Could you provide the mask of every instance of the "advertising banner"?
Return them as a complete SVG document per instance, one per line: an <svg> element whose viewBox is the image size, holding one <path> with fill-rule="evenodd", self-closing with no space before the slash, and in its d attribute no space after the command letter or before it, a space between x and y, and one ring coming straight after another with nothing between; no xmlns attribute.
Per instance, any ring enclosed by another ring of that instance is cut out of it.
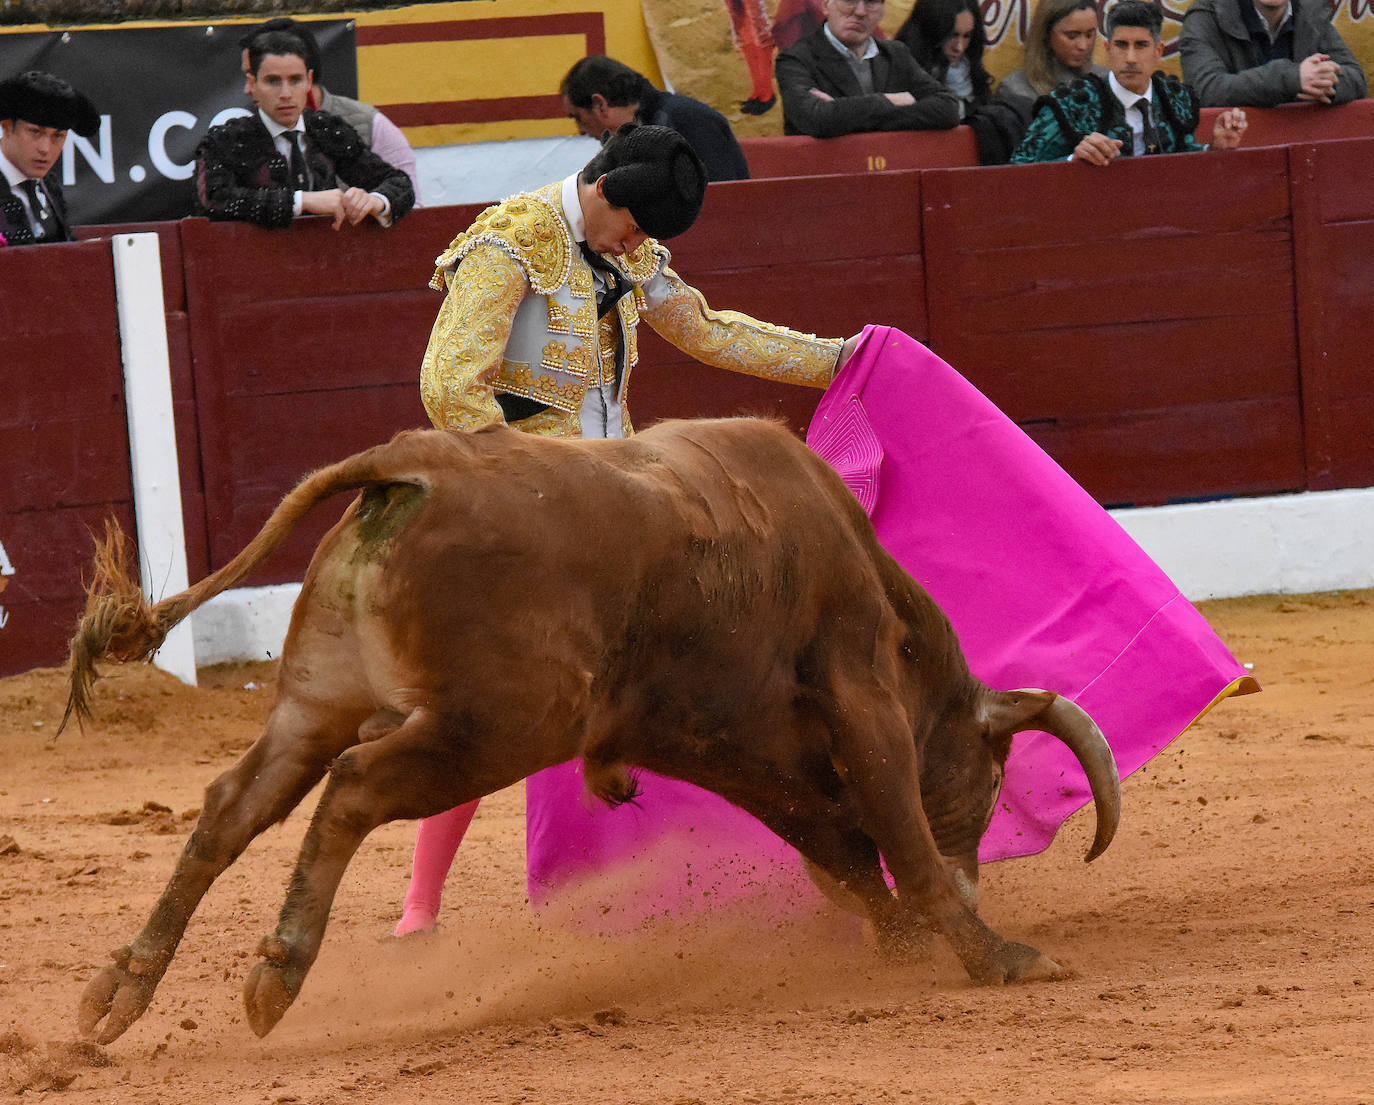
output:
<svg viewBox="0 0 1374 1105"><path fill-rule="evenodd" d="M0 75L40 69L64 78L89 97L101 115L101 129L89 139L70 133L62 157L62 182L75 225L175 219L194 213L194 150L209 127L248 112L252 105L244 90L239 38L260 20L236 23L32 32L0 34ZM331 92L356 96L356 61L354 27L351 20L312 20L309 24L321 50L324 75Z"/></svg>

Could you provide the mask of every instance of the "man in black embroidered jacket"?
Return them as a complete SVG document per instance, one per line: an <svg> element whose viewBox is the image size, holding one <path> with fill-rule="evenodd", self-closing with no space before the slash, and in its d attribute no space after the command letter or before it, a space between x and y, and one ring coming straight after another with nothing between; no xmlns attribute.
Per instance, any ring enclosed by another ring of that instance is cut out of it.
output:
<svg viewBox="0 0 1374 1105"><path fill-rule="evenodd" d="M1068 159L1101 166L1120 156L1199 151L1205 149L1192 137L1198 123L1198 110L1192 92L1178 79L1155 68L1162 57L1162 13L1156 5L1142 0L1119 0L1107 15L1108 80L1090 75L1040 98L1030 126L1012 158L1014 164ZM1231 149L1238 146L1248 123L1242 109L1232 109L1217 116L1210 148Z"/></svg>
<svg viewBox="0 0 1374 1105"><path fill-rule="evenodd" d="M101 119L91 102L64 80L44 72L30 71L0 82L0 171L3 175L3 189L0 193L0 243L12 246L69 241L73 239L57 168L69 129L87 138L98 131Z"/></svg>
<svg viewBox="0 0 1374 1105"><path fill-rule="evenodd" d="M297 214L330 215L336 230L346 222L355 225L370 216L386 227L414 206L414 190L406 174L365 148L349 123L329 113L304 110L313 83L302 42L288 32L270 32L254 39L250 48L250 92L259 110L252 116L234 119L210 130L197 148L196 182L198 206L213 219L249 221L266 227L287 227Z"/></svg>

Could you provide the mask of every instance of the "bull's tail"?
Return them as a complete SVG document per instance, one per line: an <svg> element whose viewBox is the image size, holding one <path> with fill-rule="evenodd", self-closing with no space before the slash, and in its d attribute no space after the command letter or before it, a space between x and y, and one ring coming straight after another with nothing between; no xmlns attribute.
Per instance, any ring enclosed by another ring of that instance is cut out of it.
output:
<svg viewBox="0 0 1374 1105"><path fill-rule="evenodd" d="M404 434L390 444L371 449L311 473L284 498L252 541L223 567L182 592L150 605L131 567L127 540L118 523L108 519L103 537L96 539L93 577L87 588L87 605L70 644L69 698L58 733L74 715L80 724L90 717L90 691L99 674L94 665L103 658L121 663L150 658L163 643L168 632L201 605L244 579L287 538L303 516L321 501L339 492L397 483L427 488L429 481L415 469L413 451L399 447Z"/></svg>

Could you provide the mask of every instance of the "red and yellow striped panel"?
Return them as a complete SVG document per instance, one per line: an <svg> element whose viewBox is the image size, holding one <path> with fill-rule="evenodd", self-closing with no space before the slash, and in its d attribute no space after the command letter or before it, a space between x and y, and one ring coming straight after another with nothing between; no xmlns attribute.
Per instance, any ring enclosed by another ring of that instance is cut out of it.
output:
<svg viewBox="0 0 1374 1105"><path fill-rule="evenodd" d="M638 3L631 0L604 0L588 5L550 0L498 0L494 3L471 1L417 6L357 15L359 97L383 110L417 146L575 134L574 126L564 113L558 85L572 64L588 54L608 53L660 83L661 77Z"/></svg>

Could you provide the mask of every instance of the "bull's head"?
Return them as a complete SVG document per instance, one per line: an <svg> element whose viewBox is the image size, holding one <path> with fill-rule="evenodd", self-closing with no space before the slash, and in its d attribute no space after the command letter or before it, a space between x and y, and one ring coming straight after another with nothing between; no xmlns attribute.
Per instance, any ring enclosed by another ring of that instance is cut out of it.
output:
<svg viewBox="0 0 1374 1105"><path fill-rule="evenodd" d="M1085 859L1091 861L1103 852L1114 836L1120 817L1120 782L1113 754L1100 730L1084 710L1066 698L1049 691L1031 689L997 692L982 688L970 709L964 707L945 719L923 750L921 779L922 805L936 842L968 904L977 904L978 845L992 818L1004 778L1004 769L1014 734L1032 729L1056 736L1072 750L1084 770L1093 795L1097 816L1096 837Z"/></svg>

